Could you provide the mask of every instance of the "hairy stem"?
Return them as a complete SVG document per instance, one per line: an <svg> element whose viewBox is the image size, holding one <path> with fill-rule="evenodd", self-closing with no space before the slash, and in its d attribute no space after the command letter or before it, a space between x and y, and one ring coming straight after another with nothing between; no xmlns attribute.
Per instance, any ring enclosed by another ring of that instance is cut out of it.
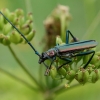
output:
<svg viewBox="0 0 100 100"><path fill-rule="evenodd" d="M33 78L33 76L24 65L19 59L16 55L12 48L10 47L12 46L8 46L9 49L16 61L20 66L26 73L33 81L37 86L41 88L40 84L38 82L35 78L34 76Z"/></svg>
<svg viewBox="0 0 100 100"><path fill-rule="evenodd" d="M0 71L4 73L14 79L22 83L32 90L37 91L39 90L25 81L19 78L7 71L1 68L0 67Z"/></svg>

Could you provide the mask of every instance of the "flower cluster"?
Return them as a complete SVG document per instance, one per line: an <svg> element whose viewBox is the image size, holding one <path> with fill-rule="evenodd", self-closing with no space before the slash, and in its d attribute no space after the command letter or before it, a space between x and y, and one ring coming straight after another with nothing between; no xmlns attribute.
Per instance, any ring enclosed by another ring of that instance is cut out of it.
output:
<svg viewBox="0 0 100 100"><path fill-rule="evenodd" d="M35 32L35 30L33 30L33 20L32 13L29 13L26 18L25 16L24 18L25 14L24 16L24 11L21 9L17 9L13 12L10 12L6 7L5 9L1 9L1 11L7 18L8 19L22 32L29 41L31 41L34 36ZM5 45L10 45L12 43L16 44L21 43L26 43L24 39L22 37L9 23L9 21L8 23L0 13L0 43L4 44Z"/></svg>
<svg viewBox="0 0 100 100"><path fill-rule="evenodd" d="M58 5L51 13L45 20L44 23L45 28L46 32L46 34L43 40L44 41L45 39L46 43L45 50L47 50L55 45L56 36L59 35L63 38L64 38L65 41L65 31L67 30L69 23L71 19L71 15L69 9L69 7L67 6L62 5Z"/></svg>
<svg viewBox="0 0 100 100"><path fill-rule="evenodd" d="M54 79L61 79L63 78L67 80L72 81L74 79L75 79L81 84L85 84L87 82L95 83L100 77L100 68L99 70L100 66L100 51L96 52L91 61L87 66L88 67L84 68L82 67L87 63L91 56L91 54L77 57L72 58L72 62L66 65L65 65L59 69L57 69L57 65L58 66L64 63L64 61L63 61L58 58L57 59L55 63L52 67L50 71L50 76ZM56 43L60 43L58 44L61 45L65 44L65 42L64 44L59 36L56 38ZM95 50L95 49L96 48L92 49Z"/></svg>

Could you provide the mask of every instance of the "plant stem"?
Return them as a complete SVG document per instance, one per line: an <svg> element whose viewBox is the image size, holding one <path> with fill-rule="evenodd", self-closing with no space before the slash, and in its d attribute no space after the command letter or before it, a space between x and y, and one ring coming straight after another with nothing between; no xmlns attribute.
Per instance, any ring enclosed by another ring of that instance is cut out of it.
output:
<svg viewBox="0 0 100 100"><path fill-rule="evenodd" d="M88 38L89 38L89 37L93 32L96 28L100 22L100 10L97 15L94 19L92 23L91 24L82 38L82 39L86 38L84 39Z"/></svg>
<svg viewBox="0 0 100 100"><path fill-rule="evenodd" d="M44 100L54 100L55 95L54 95L53 91L52 93L48 90L47 90L43 93L44 97Z"/></svg>
<svg viewBox="0 0 100 100"><path fill-rule="evenodd" d="M44 87L44 82L43 84L44 79L43 72L44 71L43 68L44 66L41 64L39 67L38 76L39 82L42 84L40 84L43 89Z"/></svg>
<svg viewBox="0 0 100 100"><path fill-rule="evenodd" d="M36 77L32 77L34 76L27 70L29 69L26 69L26 67L24 65L19 59L16 55L12 48L10 47L12 46L8 46L9 49L15 59L20 66L27 74L33 81L37 86L41 88L40 84L38 82L35 78Z"/></svg>
<svg viewBox="0 0 100 100"><path fill-rule="evenodd" d="M65 86L60 87L59 89L55 91L55 94L58 95L69 90L74 88L78 86L80 86L80 84L76 84L72 86L67 88L67 90Z"/></svg>
<svg viewBox="0 0 100 100"><path fill-rule="evenodd" d="M25 0L26 8L27 12L32 12L31 0Z"/></svg>
<svg viewBox="0 0 100 100"><path fill-rule="evenodd" d="M65 89L67 88L63 85L63 86L58 87L51 90L51 92L55 93L56 94L57 94L64 91L70 89L67 87L69 89ZM71 80L67 82L67 85L72 84L70 83L74 80Z"/></svg>
<svg viewBox="0 0 100 100"><path fill-rule="evenodd" d="M0 67L0 71L8 75L14 79L22 83L32 90L37 91L39 90L25 81L19 78L7 71L1 68Z"/></svg>
<svg viewBox="0 0 100 100"><path fill-rule="evenodd" d="M65 16L63 14L61 17L61 37L62 41L65 41L65 24L66 20L65 22Z"/></svg>

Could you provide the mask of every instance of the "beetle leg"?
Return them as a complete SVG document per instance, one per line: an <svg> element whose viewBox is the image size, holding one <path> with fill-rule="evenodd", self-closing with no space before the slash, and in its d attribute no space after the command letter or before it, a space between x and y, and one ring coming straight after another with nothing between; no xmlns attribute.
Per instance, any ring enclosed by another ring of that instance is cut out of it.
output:
<svg viewBox="0 0 100 100"><path fill-rule="evenodd" d="M72 62L72 60L68 58L59 58L65 61L67 61L67 62L61 65L57 68L58 70L65 65L71 62Z"/></svg>
<svg viewBox="0 0 100 100"><path fill-rule="evenodd" d="M51 66L56 58L57 57L53 57L53 61L52 59L50 66L49 67L50 70L51 68Z"/></svg>
<svg viewBox="0 0 100 100"><path fill-rule="evenodd" d="M51 60L50 66L46 69L45 74L47 76L49 74L51 67L53 63L56 58L57 57L53 57L52 62Z"/></svg>
<svg viewBox="0 0 100 100"><path fill-rule="evenodd" d="M95 53L95 51L91 50L92 51L83 52L76 55L74 56L81 56L85 55L92 54L90 58L86 64L85 64L83 68L85 69L92 59Z"/></svg>
<svg viewBox="0 0 100 100"><path fill-rule="evenodd" d="M44 66L47 68L49 67L43 62Z"/></svg>
<svg viewBox="0 0 100 100"><path fill-rule="evenodd" d="M72 33L68 30L66 32L66 44L69 44L69 33L72 38L73 38L74 42L77 42L79 40L75 37L74 37Z"/></svg>

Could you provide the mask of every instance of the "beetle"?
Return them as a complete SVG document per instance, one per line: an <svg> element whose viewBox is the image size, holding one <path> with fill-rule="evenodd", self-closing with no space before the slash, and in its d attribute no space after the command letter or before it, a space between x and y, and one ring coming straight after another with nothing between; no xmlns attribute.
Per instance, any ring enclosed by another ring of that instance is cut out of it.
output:
<svg viewBox="0 0 100 100"><path fill-rule="evenodd" d="M46 68L45 76L46 75L48 75L50 71L52 65L56 59L56 57L57 57L62 60L67 61L61 65L57 67L57 71L58 70L65 65L71 62L72 62L72 58L74 57L81 56L85 55L92 54L90 58L87 62L83 67L85 69L92 59L95 53L95 51L94 50L90 50L90 48L93 48L97 46L97 42L95 40L79 41L78 40L76 37L74 37L72 33L68 30L66 32L66 44L60 45L58 44L52 48L46 51L41 54L39 54L39 53L34 47L26 38L14 25L12 22L10 22L2 12L0 12L3 16L12 26L12 27L16 29L17 32L18 30L18 32L25 40L30 46L33 50L34 50L35 54L39 56L39 60L38 62L39 64L43 63ZM72 37L74 42L70 43L69 42L69 34ZM50 65L48 65L43 61L47 61L45 60L50 60L51 64L50 62ZM86 51L84 50L89 49Z"/></svg>

